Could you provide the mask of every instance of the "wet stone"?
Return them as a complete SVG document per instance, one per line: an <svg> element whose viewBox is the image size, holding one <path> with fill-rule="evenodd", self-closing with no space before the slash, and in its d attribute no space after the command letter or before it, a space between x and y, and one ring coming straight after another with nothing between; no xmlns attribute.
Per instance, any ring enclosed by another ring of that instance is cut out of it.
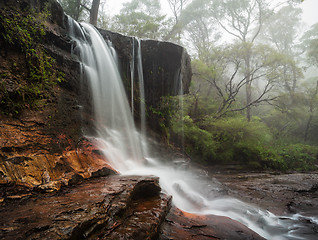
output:
<svg viewBox="0 0 318 240"><path fill-rule="evenodd" d="M28 199L21 202L18 198L9 202L4 206L0 206L0 239L99 239L146 239L158 235L161 223L163 222L170 208L171 198L163 194L158 191L158 178L154 177L124 176L112 176L87 180L78 185L63 188L60 192L48 194L40 194L36 197L32 196ZM153 194L141 194L149 191ZM136 199L136 193L138 193L138 198Z"/></svg>
<svg viewBox="0 0 318 240"><path fill-rule="evenodd" d="M245 226L238 222L226 217L211 215L200 215L192 214L185 212L173 207L170 212L167 216L162 228L162 230L159 240L166 240L179 239L188 240L192 239L201 240L222 239L241 240L245 240L249 239L258 240L264 239L256 233L249 229Z"/></svg>

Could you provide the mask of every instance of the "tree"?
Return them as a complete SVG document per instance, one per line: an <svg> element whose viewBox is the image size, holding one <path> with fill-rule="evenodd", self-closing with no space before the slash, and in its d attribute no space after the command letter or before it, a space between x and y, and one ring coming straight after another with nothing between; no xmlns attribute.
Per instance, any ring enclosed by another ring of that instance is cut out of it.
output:
<svg viewBox="0 0 318 240"><path fill-rule="evenodd" d="M201 63L200 73L199 71L200 78L206 81L215 89L215 93L218 97L218 107L214 114L214 118L219 118L231 112L235 112L242 111L250 107L258 105L264 102L270 102L278 97L271 92L276 85L280 78L283 68L284 59L282 55L270 47L262 44L254 45L251 43L238 43L230 46L227 46L222 50L215 51L215 53L206 64ZM242 90L249 83L258 91L254 91L251 97L253 97L249 103L239 103L239 98L242 94ZM246 54L250 54L250 82L246 82L245 65ZM256 84L257 82L261 82L261 84Z"/></svg>
<svg viewBox="0 0 318 240"><path fill-rule="evenodd" d="M297 45L296 41L299 37L302 9L296 8L291 5L288 5L281 8L275 13L274 12L266 22L262 36L265 41L269 44L273 46L280 53L285 55L286 60L282 77L283 89L288 92L291 98L292 102L294 102L294 96L297 86L299 79L303 77L302 71L299 66L301 51ZM287 25L289 27L284 27Z"/></svg>
<svg viewBox="0 0 318 240"><path fill-rule="evenodd" d="M179 17L183 10L185 6L189 1L190 0L167 0L169 4L171 10L174 16L174 25L177 25L179 21ZM180 43L181 35L181 31L178 32L177 43L181 44Z"/></svg>
<svg viewBox="0 0 318 240"><path fill-rule="evenodd" d="M89 13L89 22L93 25L97 25L98 11L100 3L100 0L92 0L91 5L91 7L89 8L90 0L59 0L65 12L74 19L78 21L80 20L84 20L85 17L86 19L85 11L83 10L87 10Z"/></svg>
<svg viewBox="0 0 318 240"><path fill-rule="evenodd" d="M91 24L96 26L97 24L98 11L100 3L100 0L93 0L92 3L90 10L90 22Z"/></svg>
<svg viewBox="0 0 318 240"><path fill-rule="evenodd" d="M242 43L245 48L244 51L244 75L246 98L246 116L248 121L251 120L252 92L252 81L253 83L251 63L252 55L250 46L254 43L257 37L258 37L263 26L264 20L268 11L264 1L262 0L230 0L222 1L213 1L210 10L222 29Z"/></svg>
<svg viewBox="0 0 318 240"><path fill-rule="evenodd" d="M310 30L306 32L302 38L303 42L303 44L306 48L306 51L308 59L308 63L314 65L312 66L318 67L318 23L317 23L312 26ZM308 139L309 130L311 126L313 118L314 118L314 112L316 108L317 103L318 87L318 83L317 76L314 78L316 82L316 86L311 86L309 87L310 91L308 95L309 97L308 101L309 109L309 113L310 113L307 121L306 126L304 137L304 141L307 141Z"/></svg>
<svg viewBox="0 0 318 240"><path fill-rule="evenodd" d="M309 115L308 119L306 123L306 126L304 136L304 141L306 142L308 139L309 132L313 118L314 118L314 111L316 110L318 90L318 81L317 79L316 85L310 87L310 91L308 95L309 96L308 101L309 111Z"/></svg>
<svg viewBox="0 0 318 240"><path fill-rule="evenodd" d="M185 39L188 40L188 48L193 46L195 50L197 57L205 62L210 54L212 54L218 41L221 37L221 34L217 27L217 24L211 16L208 11L202 9L201 14L199 14L190 21L184 28L185 34Z"/></svg>
<svg viewBox="0 0 318 240"><path fill-rule="evenodd" d="M112 28L112 30L120 32L127 35L136 36L142 38L149 38L156 39L161 38L165 31L165 15L161 15L160 12L161 6L159 0L132 0L132 1L125 3L119 14L115 16L115 19Z"/></svg>
<svg viewBox="0 0 318 240"><path fill-rule="evenodd" d="M179 23L178 22L178 19L183 10L185 6L189 1L190 0L167 0L169 4L171 10L174 16L175 20L175 24Z"/></svg>
<svg viewBox="0 0 318 240"><path fill-rule="evenodd" d="M305 53L306 51L308 62L308 63L317 67L318 67L318 23L317 23L313 25L312 24L311 29L304 33L304 34L301 39L302 41L302 48Z"/></svg>
<svg viewBox="0 0 318 240"><path fill-rule="evenodd" d="M174 39L175 36L180 34L185 27L190 23L201 16L206 11L206 7L208 3L212 0L193 0L190 2L185 6L183 4L183 8L178 10L175 14L174 12L175 18L175 22L168 33L164 36L164 40L168 41ZM179 1L176 1L176 5L177 3Z"/></svg>
<svg viewBox="0 0 318 240"><path fill-rule="evenodd" d="M77 21L81 20L83 16L84 12L84 8L81 5L82 1L80 0L59 0L59 1L65 12L67 14ZM85 6L87 3L87 1L85 1Z"/></svg>

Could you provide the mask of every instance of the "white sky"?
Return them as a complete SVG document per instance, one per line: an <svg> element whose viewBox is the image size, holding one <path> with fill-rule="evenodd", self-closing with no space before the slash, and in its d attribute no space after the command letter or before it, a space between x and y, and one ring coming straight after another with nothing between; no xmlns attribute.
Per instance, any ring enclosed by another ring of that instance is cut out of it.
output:
<svg viewBox="0 0 318 240"><path fill-rule="evenodd" d="M304 2L300 4L300 5L303 10L303 18L304 22L310 26L311 25L318 22L318 0L304 0ZM104 0L105 4L105 10L112 15L118 13L122 6L122 3L129 1L130 0ZM169 14L170 16L171 12L167 0L160 0L164 13Z"/></svg>
<svg viewBox="0 0 318 240"><path fill-rule="evenodd" d="M106 12L108 12L112 14L112 15L118 13L122 7L122 4L126 2L129 2L129 0L103 0L101 1L106 3L105 8L106 10L108 5L108 8L110 10ZM168 0L160 0L162 9L164 13L168 13L170 14L171 9L170 11L169 5L167 1Z"/></svg>
<svg viewBox="0 0 318 240"><path fill-rule="evenodd" d="M303 10L303 20L309 25L311 25L318 22L318 0L305 0L303 1L305 2L301 3L301 7Z"/></svg>

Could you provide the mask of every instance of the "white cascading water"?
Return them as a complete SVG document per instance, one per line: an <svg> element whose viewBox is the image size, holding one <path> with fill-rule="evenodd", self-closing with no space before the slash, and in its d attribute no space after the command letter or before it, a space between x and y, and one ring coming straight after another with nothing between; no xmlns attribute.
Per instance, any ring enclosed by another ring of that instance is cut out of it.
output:
<svg viewBox="0 0 318 240"><path fill-rule="evenodd" d="M217 194L219 186L212 182L208 182L195 172L183 170L178 162L177 166L165 164L144 154L142 138L135 127L132 115L122 83L120 75L114 59L114 52L94 27L85 23L79 24L70 19L69 23L73 33L73 40L77 42L74 52L81 58L83 73L89 82L93 101L95 126L98 140L102 143L100 147L113 167L122 174L133 175L155 175L159 177L162 189L168 194L172 195L174 204L183 211L199 214L211 214L229 217L240 222L267 239L316 239L313 235L300 236L297 230L305 228L298 219L304 219L318 225L318 219L296 215L289 217L278 217L269 212L229 197L221 197ZM141 54L139 41L137 51L138 59L139 78L142 77Z"/></svg>
<svg viewBox="0 0 318 240"><path fill-rule="evenodd" d="M133 116L134 113L134 82L135 66L135 52L134 41L134 37L132 40L132 58L130 62L130 69L131 85L131 110Z"/></svg>

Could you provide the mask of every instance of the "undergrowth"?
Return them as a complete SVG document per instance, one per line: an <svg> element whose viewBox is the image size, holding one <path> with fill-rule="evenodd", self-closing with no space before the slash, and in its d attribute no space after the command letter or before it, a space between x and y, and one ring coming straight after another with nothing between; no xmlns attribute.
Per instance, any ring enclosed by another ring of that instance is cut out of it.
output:
<svg viewBox="0 0 318 240"><path fill-rule="evenodd" d="M303 171L316 170L318 162L318 147L300 143L284 143L283 139L275 139L269 127L258 118L254 117L249 123L245 117L239 114L224 118L218 119L208 116L193 120L187 113L187 105L182 113L181 108L176 107L178 101L173 97L168 97L163 100L161 105L157 110L153 112L158 114L158 118L163 124L164 132L168 131L167 138L176 144L184 143L185 152L192 157L192 159L204 164L211 165L215 164L228 165L234 165L242 169L265 170L292 171ZM183 137L184 141L178 140Z"/></svg>
<svg viewBox="0 0 318 240"><path fill-rule="evenodd" d="M22 59L11 60L10 67L4 70L0 73L0 106L2 114L19 114L25 108L35 108L41 99L49 98L51 88L63 80L63 74L56 70L56 60L47 54L42 44L45 36L45 27L43 23L49 15L48 11L37 13L30 10L22 12L16 9L0 9L0 40L6 48L2 53L4 56L13 52L18 52Z"/></svg>

